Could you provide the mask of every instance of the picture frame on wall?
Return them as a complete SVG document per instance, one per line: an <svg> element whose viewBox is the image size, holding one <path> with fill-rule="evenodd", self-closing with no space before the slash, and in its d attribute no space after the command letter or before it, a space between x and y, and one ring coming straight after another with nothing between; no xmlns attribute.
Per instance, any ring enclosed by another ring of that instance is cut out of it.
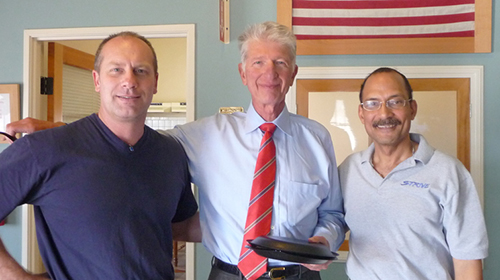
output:
<svg viewBox="0 0 500 280"><path fill-rule="evenodd" d="M358 109L360 105L359 92L362 82L371 72L380 67L390 67L404 73L412 85L414 97L418 103L418 115L412 122L412 132L422 134L436 148L459 159L471 173L482 207L484 207L484 144L483 122L484 68L480 65L424 66L389 66L382 65L378 66L330 67L299 67L295 80L286 97L286 103L289 111L316 121L323 125L331 134L337 164L342 163L350 154L364 150L372 143L366 132L364 126L359 119ZM349 236L339 248L338 262L345 262L349 251ZM444 127L451 130L444 131Z"/></svg>
<svg viewBox="0 0 500 280"><path fill-rule="evenodd" d="M373 1L333 1L324 0L320 1L302 0L277 0L277 21L291 28L297 37L297 55L368 54L399 54L422 53L490 53L492 44L491 40L492 28L492 0L415 0L403 1L395 0Z"/></svg>
<svg viewBox="0 0 500 280"><path fill-rule="evenodd" d="M5 131L6 127L8 123L16 121L20 119L20 97L19 84L0 84L0 131ZM5 137L1 136L0 143L9 143L3 138Z"/></svg>

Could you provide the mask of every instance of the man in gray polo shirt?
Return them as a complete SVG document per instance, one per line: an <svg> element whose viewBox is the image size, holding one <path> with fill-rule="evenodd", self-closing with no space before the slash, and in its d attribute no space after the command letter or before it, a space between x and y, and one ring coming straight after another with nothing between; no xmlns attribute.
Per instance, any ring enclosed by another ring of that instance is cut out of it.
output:
<svg viewBox="0 0 500 280"><path fill-rule="evenodd" d="M367 150L349 156L339 168L346 212L345 219L351 231L349 256L347 262L347 273L352 280L367 279L399 280L404 279L482 279L482 267L481 260L487 257L488 242L482 209L470 174L458 160L434 149L426 141L422 135L409 133L411 124L417 113L417 103L412 98L412 90L405 76L391 68L379 68L368 76L361 87L358 113L367 133L374 142Z"/></svg>

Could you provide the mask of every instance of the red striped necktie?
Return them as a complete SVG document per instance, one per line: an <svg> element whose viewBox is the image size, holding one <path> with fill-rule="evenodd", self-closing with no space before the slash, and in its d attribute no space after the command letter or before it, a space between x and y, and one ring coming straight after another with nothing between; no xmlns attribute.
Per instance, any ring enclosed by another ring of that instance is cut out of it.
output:
<svg viewBox="0 0 500 280"><path fill-rule="evenodd" d="M246 248L247 241L263 235L268 235L270 231L272 216L273 201L276 171L276 151L274 142L272 138L273 133L277 126L269 122L259 126L264 133L257 159L247 217L243 241L238 267L248 280L254 280L261 276L267 269L267 259L256 254L253 250Z"/></svg>

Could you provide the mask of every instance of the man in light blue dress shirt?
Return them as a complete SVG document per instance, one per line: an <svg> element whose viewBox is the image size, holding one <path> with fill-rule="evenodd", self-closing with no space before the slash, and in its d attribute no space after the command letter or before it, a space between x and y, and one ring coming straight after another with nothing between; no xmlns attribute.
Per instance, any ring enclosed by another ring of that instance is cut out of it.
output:
<svg viewBox="0 0 500 280"><path fill-rule="evenodd" d="M295 63L295 37L287 27L271 22L251 26L240 37L241 61L239 68L242 81L250 90L252 101L246 113L219 114L180 126L170 132L180 140L187 154L192 182L198 186L200 203L200 217L204 245L215 257L210 279L241 279L239 275L231 275L239 259L255 165L263 133L258 129L261 124L271 122L278 126L273 136L276 147L277 170L273 209L273 218L270 235L288 237L324 244L335 252L344 240L344 218L341 193L338 180L337 167L330 135L321 124L301 116L289 113L285 104L285 96L293 82L298 68ZM308 273L294 276L304 279L319 279L319 272L302 269ZM269 260L269 267L291 265L275 260ZM329 264L321 265L306 265L313 270L325 269Z"/></svg>
<svg viewBox="0 0 500 280"><path fill-rule="evenodd" d="M296 51L296 38L288 27L272 22L267 22L249 27L240 37L241 61L239 71L243 84L247 86L253 99L246 113L219 114L177 127L165 132L173 135L179 139L187 154L192 181L199 188L200 219L204 246L214 255L213 266L209 279L244 279L237 267L242 244L249 200L256 161L263 133L259 129L260 125L267 122L274 123L277 127L273 136L276 147L276 158L277 166L271 229L271 236L289 237L323 244L333 251L337 251L344 239L345 227L343 204L333 146L329 133L321 124L301 116L289 113L285 104L285 96L293 82L298 68L295 63ZM319 270L327 268L330 262L320 265L302 265L269 259L268 269L286 267L282 275L289 279L320 279ZM11 126L13 132L31 132L22 127L27 125L20 122L19 127ZM34 126L48 128L47 122L38 122ZM263 279L269 275L264 274Z"/></svg>

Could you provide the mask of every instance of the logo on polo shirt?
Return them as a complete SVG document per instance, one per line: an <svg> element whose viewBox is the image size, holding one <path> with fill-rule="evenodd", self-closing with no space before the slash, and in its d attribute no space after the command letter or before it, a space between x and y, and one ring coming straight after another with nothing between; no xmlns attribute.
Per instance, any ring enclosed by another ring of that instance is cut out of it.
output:
<svg viewBox="0 0 500 280"><path fill-rule="evenodd" d="M403 186L407 186L419 188L429 188L429 185L431 184L426 183L422 183L411 181L402 181L404 182L400 184Z"/></svg>

